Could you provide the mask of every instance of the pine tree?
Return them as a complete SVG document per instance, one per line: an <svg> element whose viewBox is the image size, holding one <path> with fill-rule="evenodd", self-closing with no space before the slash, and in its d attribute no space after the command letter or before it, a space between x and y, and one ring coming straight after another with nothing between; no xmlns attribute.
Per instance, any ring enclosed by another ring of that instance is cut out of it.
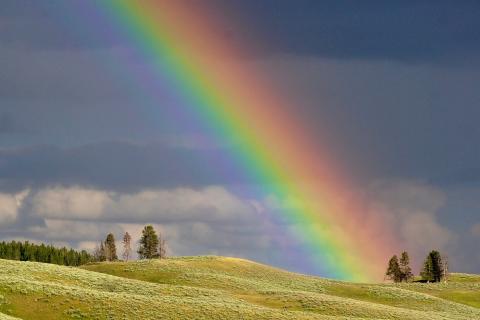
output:
<svg viewBox="0 0 480 320"><path fill-rule="evenodd" d="M106 260L109 261L113 261L118 260L117 254L116 251L115 239L113 234L111 233L109 233L106 238L105 243L105 248Z"/></svg>
<svg viewBox="0 0 480 320"><path fill-rule="evenodd" d="M128 261L131 255L132 248L131 247L131 237L129 233L127 232L126 232L123 238L123 249L124 249L123 253L123 257L124 261Z"/></svg>
<svg viewBox="0 0 480 320"><path fill-rule="evenodd" d="M38 245L27 241L23 242L17 242L14 241L10 242L0 242L0 259L6 259L26 261L33 261L58 264L61 265L76 266L90 262L92 260L92 256L85 251L79 252L72 249L60 248L56 248L51 245L46 246L45 244ZM83 256L83 259L79 260L79 256Z"/></svg>
<svg viewBox="0 0 480 320"><path fill-rule="evenodd" d="M147 225L149 226L145 226L142 232L142 236L140 240L140 245L138 250L139 258L142 259L148 259L157 258L159 255L158 250L158 246L159 242L158 237L152 225Z"/></svg>
<svg viewBox="0 0 480 320"><path fill-rule="evenodd" d="M388 266L386 273L387 277L395 282L400 282L402 278L400 269L399 262L397 255L393 255L389 261Z"/></svg>
<svg viewBox="0 0 480 320"><path fill-rule="evenodd" d="M432 250L427 256L424 263L422 270L420 274L423 280L430 282L440 282L444 275L444 268L441 257L440 253L436 250Z"/></svg>
<svg viewBox="0 0 480 320"><path fill-rule="evenodd" d="M401 274L401 281L405 281L407 282L413 278L413 274L411 270L410 263L410 261L408 253L405 250L401 255L399 262L399 266Z"/></svg>

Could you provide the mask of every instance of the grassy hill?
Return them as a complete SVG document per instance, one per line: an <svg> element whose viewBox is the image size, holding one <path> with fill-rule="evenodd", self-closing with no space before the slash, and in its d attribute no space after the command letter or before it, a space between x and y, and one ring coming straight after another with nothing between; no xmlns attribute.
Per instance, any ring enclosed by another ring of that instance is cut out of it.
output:
<svg viewBox="0 0 480 320"><path fill-rule="evenodd" d="M448 284L362 284L342 282L291 273L242 259L219 257L184 257L162 260L92 264L79 268L65 267L47 264L0 260L0 319L211 319L480 319L480 276L461 274L454 274Z"/></svg>

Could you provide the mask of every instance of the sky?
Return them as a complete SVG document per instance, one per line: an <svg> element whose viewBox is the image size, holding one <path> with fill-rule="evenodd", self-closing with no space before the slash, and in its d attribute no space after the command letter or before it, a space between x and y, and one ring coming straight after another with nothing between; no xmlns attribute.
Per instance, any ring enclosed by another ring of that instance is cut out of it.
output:
<svg viewBox="0 0 480 320"><path fill-rule="evenodd" d="M82 10L79 2L3 0L0 11L0 238L31 240L91 249L111 231L119 238L127 230L137 239L143 225L153 223L166 238L170 255L218 254L248 258L301 272L316 273L312 269L282 256L282 246L291 246L281 235L282 227L269 217L269 199L255 199L255 184L228 165L228 145L211 140L202 125L192 125L188 113L172 119L171 111L175 106L167 93L158 88L162 103L146 99L140 87L134 83L121 62L127 60L134 73L150 68L150 61L136 57L129 41L120 34L110 34L107 22L92 22L92 12ZM261 71L271 83L294 102L296 115L315 137L327 142L329 151L355 183L353 192L360 195L367 211L380 215L395 228L395 238L411 253L416 273L427 251L437 249L449 257L451 271L480 273L480 147L479 104L480 98L480 3L476 1L294 1L212 0L208 9L225 21L235 21L216 31L235 43L252 43L254 49L239 62ZM226 163L221 168L211 164Z"/></svg>

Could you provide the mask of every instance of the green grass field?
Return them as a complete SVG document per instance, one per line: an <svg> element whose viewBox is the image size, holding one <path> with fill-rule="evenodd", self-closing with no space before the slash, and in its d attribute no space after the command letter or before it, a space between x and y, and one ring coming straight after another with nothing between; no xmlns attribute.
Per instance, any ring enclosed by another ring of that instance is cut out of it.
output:
<svg viewBox="0 0 480 320"><path fill-rule="evenodd" d="M47 264L0 260L0 320L7 319L467 319L480 319L480 276L453 273L448 284L422 284L418 283L400 284L363 284L335 281L292 273L242 259L219 257L182 257L163 260L90 264L81 268L65 267Z"/></svg>

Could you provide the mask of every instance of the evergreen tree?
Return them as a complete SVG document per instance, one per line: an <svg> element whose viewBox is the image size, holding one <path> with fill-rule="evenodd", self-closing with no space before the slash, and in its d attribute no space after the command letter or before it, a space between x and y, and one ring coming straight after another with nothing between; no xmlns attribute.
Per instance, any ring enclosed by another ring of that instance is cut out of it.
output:
<svg viewBox="0 0 480 320"><path fill-rule="evenodd" d="M152 225L147 225L149 226L145 226L142 232L142 236L140 240L140 245L138 250L139 258L142 259L148 259L157 258L159 255L158 250L158 246L159 242L158 237Z"/></svg>
<svg viewBox="0 0 480 320"><path fill-rule="evenodd" d="M401 255L399 262L399 266L401 274L401 281L405 281L407 282L413 278L413 274L411 270L410 263L410 261L408 253L405 250Z"/></svg>
<svg viewBox="0 0 480 320"><path fill-rule="evenodd" d="M14 241L10 242L0 242L0 259L5 259L25 261L33 261L58 264L60 265L77 266L87 263L93 260L93 257L85 251L79 252L72 249L60 248L56 248L51 245L46 245L44 244L38 245L27 241L23 242L17 242Z"/></svg>
<svg viewBox="0 0 480 320"><path fill-rule="evenodd" d="M440 282L444 275L444 268L441 257L440 253L436 250L432 250L427 256L424 263L422 270L420 274L424 280L431 282Z"/></svg>
<svg viewBox="0 0 480 320"><path fill-rule="evenodd" d="M387 269L386 274L387 277L395 282L400 282L402 279L402 275L400 270L399 261L397 255L393 255L389 261Z"/></svg>
<svg viewBox="0 0 480 320"><path fill-rule="evenodd" d="M422 278L424 280L428 282L433 282L434 281L433 276L433 269L432 265L433 265L432 259L430 255L427 255L427 256L423 264L422 270L420 271L420 275Z"/></svg>
<svg viewBox="0 0 480 320"><path fill-rule="evenodd" d="M109 233L106 238L105 243L105 252L106 260L109 261L113 261L118 260L118 257L116 251L115 239L113 234L111 233Z"/></svg>
<svg viewBox="0 0 480 320"><path fill-rule="evenodd" d="M129 233L127 232L126 232L123 238L123 257L124 261L128 261L131 255L132 248L131 247L131 237Z"/></svg>

